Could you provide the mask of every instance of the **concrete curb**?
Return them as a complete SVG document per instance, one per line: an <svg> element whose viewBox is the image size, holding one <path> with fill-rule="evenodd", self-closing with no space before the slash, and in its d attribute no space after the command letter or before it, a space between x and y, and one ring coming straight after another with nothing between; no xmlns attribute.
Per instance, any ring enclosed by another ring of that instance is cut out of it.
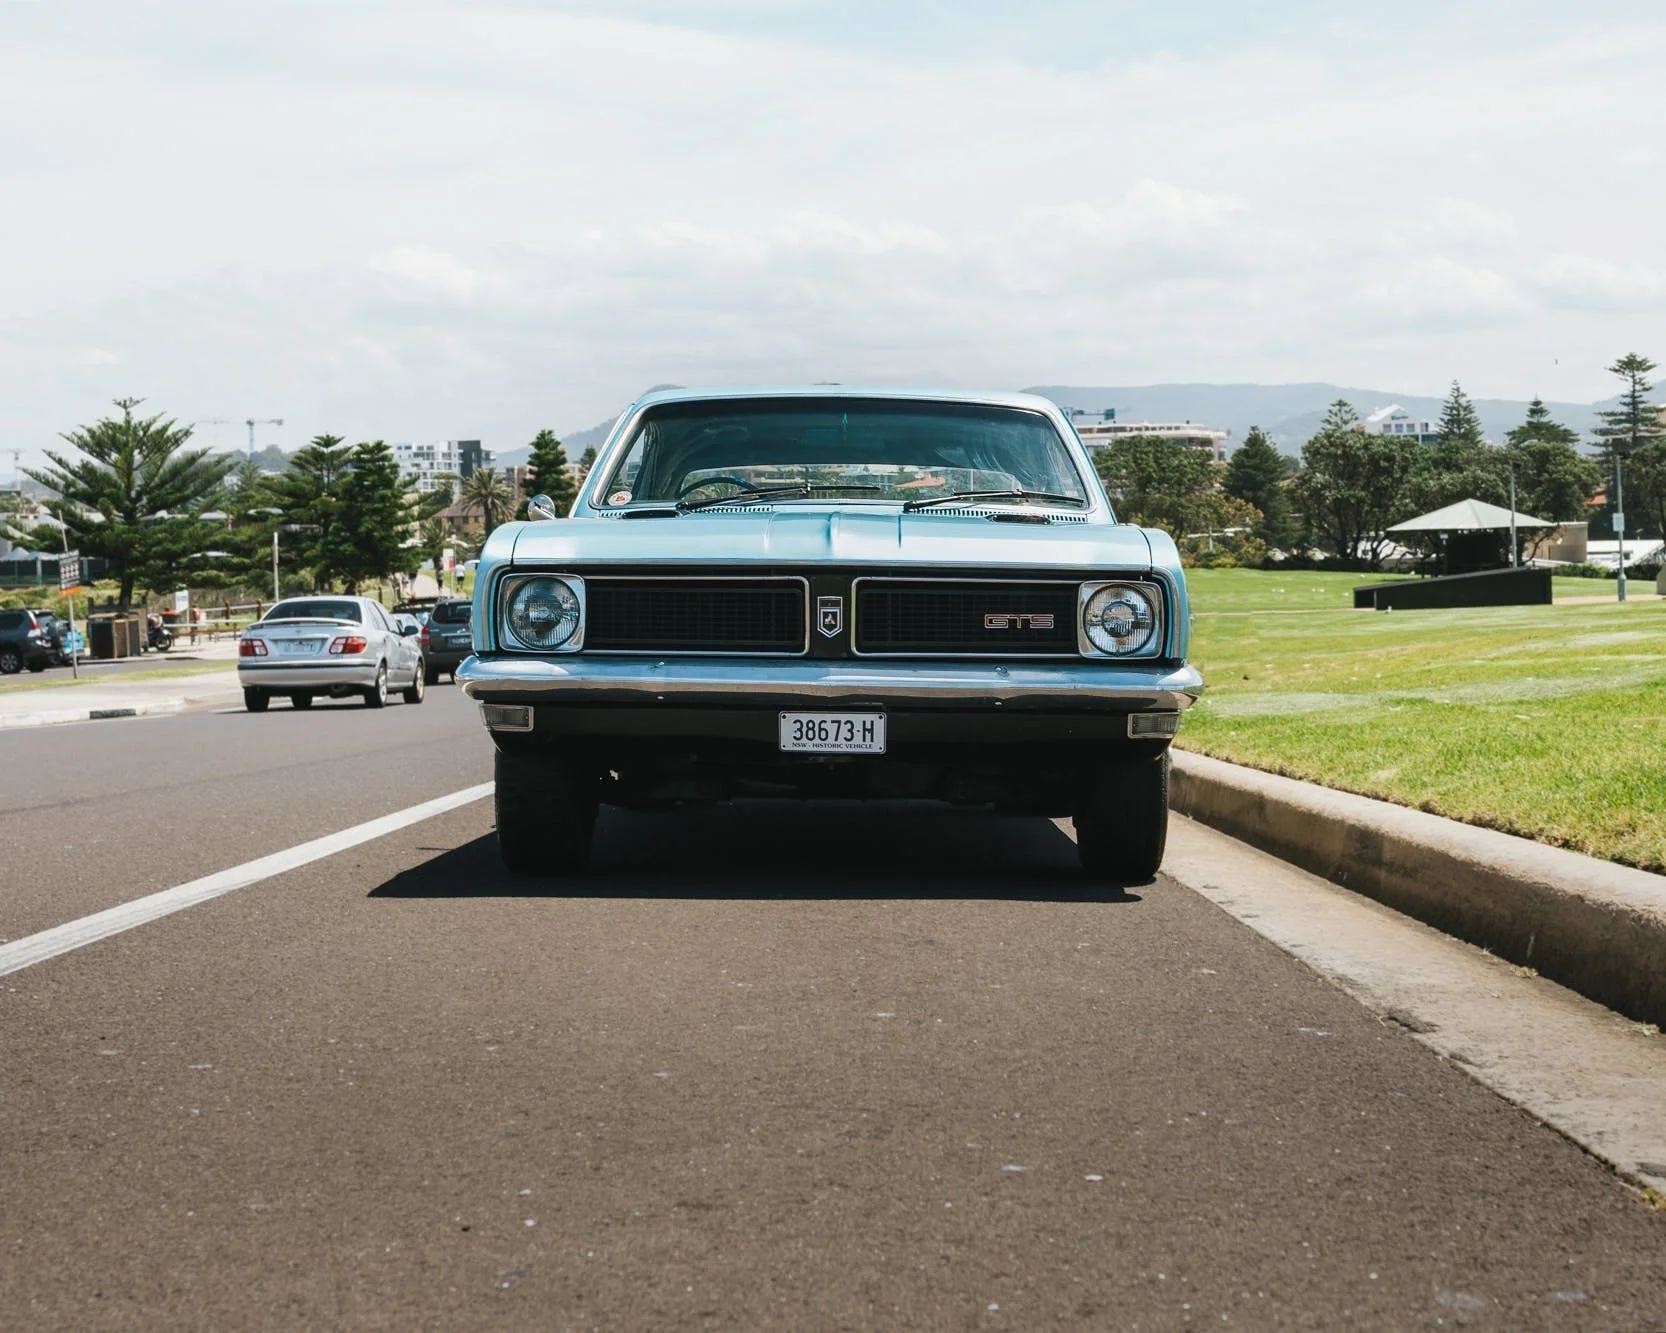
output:
<svg viewBox="0 0 1666 1333"><path fill-rule="evenodd" d="M1521 964L1634 1018L1666 1026L1666 877L1394 805L1174 749L1171 794L1172 809L1321 876Z"/></svg>
<svg viewBox="0 0 1666 1333"><path fill-rule="evenodd" d="M0 715L0 730L29 728L67 723L166 714L182 711L187 704L184 698L168 698L149 701L131 706L53 709L31 713Z"/></svg>

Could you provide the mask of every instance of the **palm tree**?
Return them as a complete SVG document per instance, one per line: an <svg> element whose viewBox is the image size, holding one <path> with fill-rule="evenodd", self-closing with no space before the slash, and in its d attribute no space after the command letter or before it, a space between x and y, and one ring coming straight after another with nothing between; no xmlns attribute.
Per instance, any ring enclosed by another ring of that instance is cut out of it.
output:
<svg viewBox="0 0 1666 1333"><path fill-rule="evenodd" d="M479 467L464 484L459 499L464 506L478 510L482 516L485 535L489 535L492 530L503 521L511 506L512 498L508 487L499 474L489 469Z"/></svg>

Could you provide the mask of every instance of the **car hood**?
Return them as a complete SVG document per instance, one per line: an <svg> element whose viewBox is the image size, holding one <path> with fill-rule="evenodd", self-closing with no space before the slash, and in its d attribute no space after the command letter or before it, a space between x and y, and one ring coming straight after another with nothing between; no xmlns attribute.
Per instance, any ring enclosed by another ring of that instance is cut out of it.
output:
<svg viewBox="0 0 1666 1333"><path fill-rule="evenodd" d="M1045 524L995 521L988 517L850 509L790 509L763 512L702 514L632 520L613 518L572 518L505 525L492 535L497 546L509 535L514 563L632 564L639 565L752 563L771 565L882 566L960 566L987 572L1001 567L1140 572L1151 569L1151 548L1144 531L1131 525L1064 522Z"/></svg>

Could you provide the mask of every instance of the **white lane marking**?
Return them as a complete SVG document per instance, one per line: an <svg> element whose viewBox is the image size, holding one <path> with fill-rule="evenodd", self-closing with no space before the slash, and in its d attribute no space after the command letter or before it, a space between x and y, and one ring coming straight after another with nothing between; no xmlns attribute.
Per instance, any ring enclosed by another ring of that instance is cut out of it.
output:
<svg viewBox="0 0 1666 1333"><path fill-rule="evenodd" d="M0 977L340 852L481 799L491 794L495 784L488 782L469 787L245 863L46 930L0 946Z"/></svg>

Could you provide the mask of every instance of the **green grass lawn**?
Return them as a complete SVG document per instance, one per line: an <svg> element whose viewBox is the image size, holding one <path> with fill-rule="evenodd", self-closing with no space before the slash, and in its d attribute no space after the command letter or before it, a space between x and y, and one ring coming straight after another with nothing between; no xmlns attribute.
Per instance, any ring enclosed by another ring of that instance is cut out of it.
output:
<svg viewBox="0 0 1666 1333"><path fill-rule="evenodd" d="M1666 600L1650 597L1619 603L1381 613L1351 610L1351 591L1362 575L1202 569L1188 573L1195 617L1192 657L1206 676L1207 695L1184 721L1179 744L1199 752L1393 801L1666 873ZM1612 582L1557 579L1556 596L1613 594Z"/></svg>

